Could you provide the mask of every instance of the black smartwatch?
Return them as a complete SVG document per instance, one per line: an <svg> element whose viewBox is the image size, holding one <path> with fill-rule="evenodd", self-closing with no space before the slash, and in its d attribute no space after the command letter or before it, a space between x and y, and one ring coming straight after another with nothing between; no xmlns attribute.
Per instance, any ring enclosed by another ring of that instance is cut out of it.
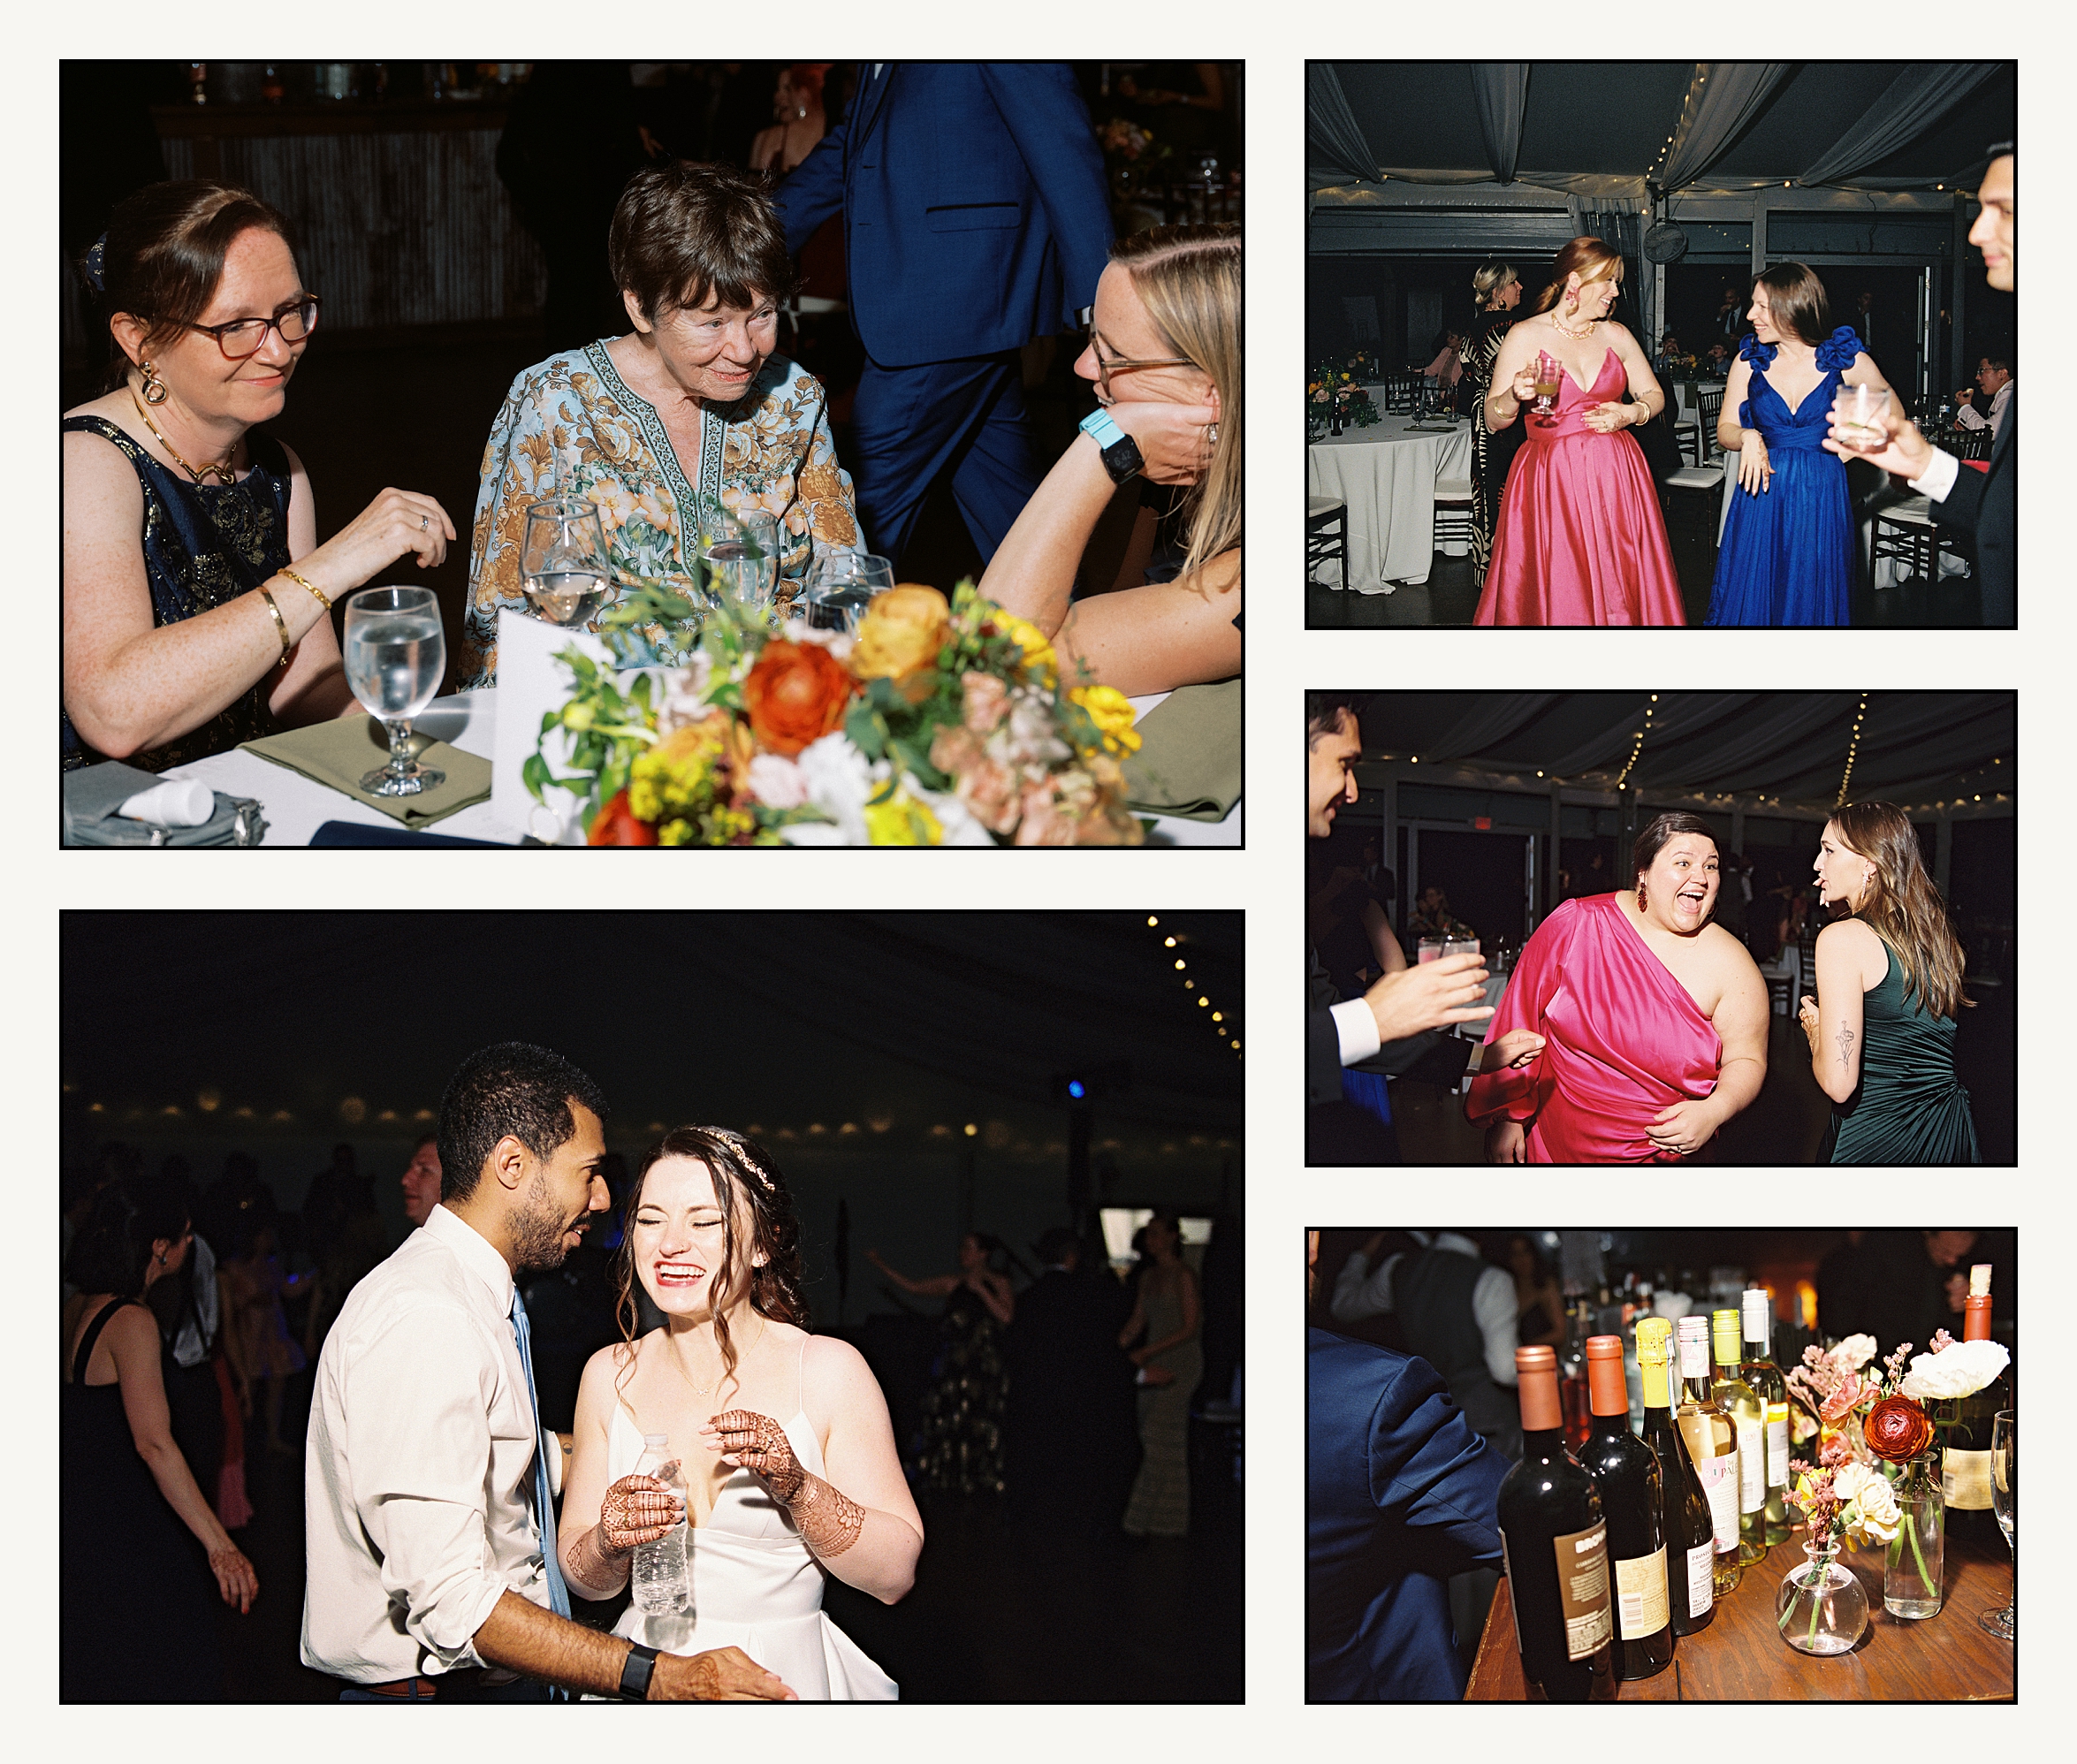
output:
<svg viewBox="0 0 2077 1764"><path fill-rule="evenodd" d="M632 1644L624 1661L619 1685L619 1695L625 1700L645 1701L658 1654L657 1649L637 1642Z"/></svg>
<svg viewBox="0 0 2077 1764"><path fill-rule="evenodd" d="M1100 407L1085 417L1078 426L1096 442L1106 470L1115 483L1122 483L1144 469L1145 460L1133 438L1120 430L1107 410Z"/></svg>

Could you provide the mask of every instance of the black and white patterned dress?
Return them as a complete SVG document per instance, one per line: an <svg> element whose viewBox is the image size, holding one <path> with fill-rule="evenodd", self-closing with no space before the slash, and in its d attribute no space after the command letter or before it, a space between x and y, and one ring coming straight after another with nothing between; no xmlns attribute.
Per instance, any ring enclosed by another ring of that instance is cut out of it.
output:
<svg viewBox="0 0 2077 1764"><path fill-rule="evenodd" d="M1470 384L1472 404L1472 445L1473 527L1472 553L1475 585L1482 589L1490 557L1501 493L1507 470L1522 437L1519 422L1497 434L1488 430L1485 413L1486 399L1491 389L1495 361L1506 333L1514 321L1511 313L1503 310L1480 315L1479 333L1462 358L1465 380Z"/></svg>

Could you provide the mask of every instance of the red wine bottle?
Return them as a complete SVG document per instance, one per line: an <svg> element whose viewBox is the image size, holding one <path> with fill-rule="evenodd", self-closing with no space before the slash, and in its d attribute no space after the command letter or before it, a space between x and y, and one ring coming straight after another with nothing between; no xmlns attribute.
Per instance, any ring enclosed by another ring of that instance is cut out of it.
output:
<svg viewBox="0 0 2077 1764"><path fill-rule="evenodd" d="M1498 1491L1497 1506L1518 1647L1532 1697L1551 1701L1584 1701L1614 1695L1614 1626L1608 1529L1594 1479L1566 1451L1554 1350L1547 1346L1518 1347L1516 1357L1524 1438L1524 1458L1510 1469Z"/></svg>
<svg viewBox="0 0 2077 1764"><path fill-rule="evenodd" d="M1595 1335L1586 1343L1593 1418L1588 1440L1578 1456L1599 1493L1608 1534L1617 1634L1617 1665L1621 1680L1654 1677L1671 1663L1674 1648L1669 1600L1667 1554L1662 1529L1661 1469L1653 1449L1630 1432L1623 1342L1618 1335Z"/></svg>

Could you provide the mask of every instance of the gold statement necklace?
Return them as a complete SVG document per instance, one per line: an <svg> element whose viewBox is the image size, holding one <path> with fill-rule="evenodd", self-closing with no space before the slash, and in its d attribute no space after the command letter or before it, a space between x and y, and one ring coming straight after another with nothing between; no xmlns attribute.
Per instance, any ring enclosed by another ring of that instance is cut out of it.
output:
<svg viewBox="0 0 2077 1764"><path fill-rule="evenodd" d="M198 485L212 475L226 486L236 483L236 475L230 463L235 452L236 443L221 461L206 464L198 468L178 451L157 426L133 387L130 392L133 405L148 429L174 461L189 474Z"/></svg>

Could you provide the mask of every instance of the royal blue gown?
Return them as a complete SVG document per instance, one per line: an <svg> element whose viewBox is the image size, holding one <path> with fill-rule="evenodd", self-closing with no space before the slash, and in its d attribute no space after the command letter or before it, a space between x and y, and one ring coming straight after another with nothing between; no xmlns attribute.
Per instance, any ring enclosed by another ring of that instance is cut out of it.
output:
<svg viewBox="0 0 2077 1764"><path fill-rule="evenodd" d="M1774 469L1769 489L1756 496L1738 486L1725 520L1706 625L1711 627L1845 626L1856 567L1856 542L1845 462L1822 447L1840 378L1861 348L1859 338L1849 327L1839 327L1815 353L1824 376L1793 410L1765 376L1776 351L1747 333L1739 352L1752 369L1746 400L1739 407L1740 425L1759 430ZM1737 470L1733 455L1726 469Z"/></svg>

